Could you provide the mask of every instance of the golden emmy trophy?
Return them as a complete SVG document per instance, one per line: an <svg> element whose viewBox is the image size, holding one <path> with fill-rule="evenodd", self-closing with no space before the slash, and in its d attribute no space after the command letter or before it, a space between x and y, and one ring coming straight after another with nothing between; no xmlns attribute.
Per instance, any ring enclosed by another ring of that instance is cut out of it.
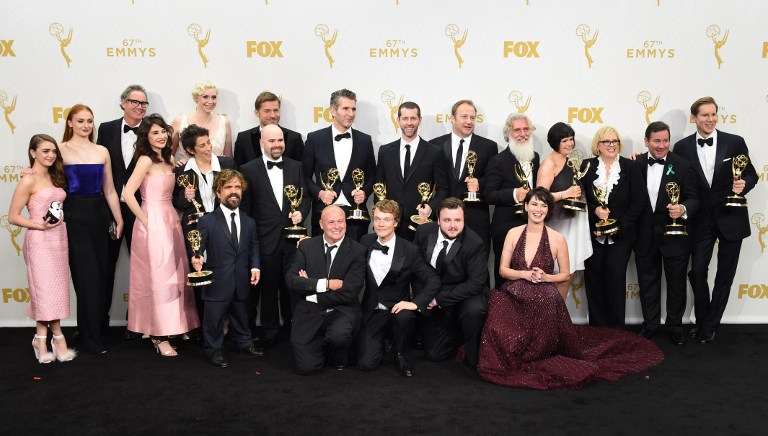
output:
<svg viewBox="0 0 768 436"><path fill-rule="evenodd" d="M303 198L303 189L299 189L294 185L288 185L284 187L284 194L289 200L291 208L291 213L294 213L301 203ZM284 228L282 232L282 237L289 239L301 239L307 236L307 230L305 227L296 224Z"/></svg>
<svg viewBox="0 0 768 436"><path fill-rule="evenodd" d="M672 223L665 226L664 236L679 235L687 235L687 233L685 225L677 223L675 218L673 218ZM670 202L673 205L677 205L679 201L680 193L680 187L678 183L674 182L668 182L665 187L667 195L669 196Z"/></svg>
<svg viewBox="0 0 768 436"><path fill-rule="evenodd" d="M749 158L745 155L739 155L732 158L732 172L735 179L740 179L743 171L747 166L749 162ZM733 195L727 196L725 202L725 206L732 207L747 207L748 205L745 197L735 193Z"/></svg>
<svg viewBox="0 0 768 436"><path fill-rule="evenodd" d="M213 271L202 270L200 271L195 271L188 273L188 278L187 285L195 287L200 286L205 286L213 283ZM200 257L201 234L199 230L192 230L187 233L187 238L194 253L195 257Z"/></svg>
<svg viewBox="0 0 768 436"><path fill-rule="evenodd" d="M476 152L474 150L470 150L467 154L466 158L466 162L468 173L468 178L474 178L474 170L476 166L478 157ZM467 191L464 195L463 202L481 202L481 196L479 192L471 192Z"/></svg>
<svg viewBox="0 0 768 436"><path fill-rule="evenodd" d="M596 229L593 233L597 236L609 236L619 231L619 226L616 220L612 218L606 218L608 219L601 220L596 223ZM593 192L601 208L607 208L607 192L605 187L601 186L593 185Z"/></svg>
<svg viewBox="0 0 768 436"><path fill-rule="evenodd" d="M339 178L339 172L337 168L329 168L324 181L322 177L322 174L320 174L320 182L324 190L330 191L334 190L333 186Z"/></svg>
<svg viewBox="0 0 768 436"><path fill-rule="evenodd" d="M530 187L528 179L528 175L532 173L533 167L532 162L521 162L514 167L515 173L517 179L521 184L523 189L530 189ZM514 205L514 213L517 215L521 215L525 213L524 207L523 203L518 203Z"/></svg>
<svg viewBox="0 0 768 436"><path fill-rule="evenodd" d="M188 215L188 220L187 224L190 226L195 226L198 220L208 212L205 211L203 206L198 203L194 197L190 201L193 205L195 209L195 212ZM195 181L194 174L191 184L189 178L187 174L182 174L177 177L177 182L180 187L185 188L190 185L194 186Z"/></svg>
<svg viewBox="0 0 768 436"><path fill-rule="evenodd" d="M367 211L360 209L360 204L356 204L355 208L350 210L347 219L354 220L370 220L369 216ZM359 168L355 168L352 172L351 176L357 191L363 187L364 183L364 171Z"/></svg>
<svg viewBox="0 0 768 436"><path fill-rule="evenodd" d="M433 186L426 182L422 182L418 184L417 189L421 196L422 200L420 204L422 207L426 205L431 200L435 193L435 190ZM433 221L429 218L425 218L423 219L417 214L411 215L410 219L412 223L408 228L413 231L416 231L416 229L419 225Z"/></svg>
<svg viewBox="0 0 768 436"><path fill-rule="evenodd" d="M373 185L373 191L377 199L377 201L381 201L385 199L386 199L386 187L385 183L381 182L378 182Z"/></svg>
<svg viewBox="0 0 768 436"><path fill-rule="evenodd" d="M585 171L580 171L581 158L580 153L577 154L575 150L567 159L567 164L573 173L573 186L579 186L579 180L585 176L589 168L589 162L584 170ZM568 198L564 200L562 208L575 211L586 212L587 209L586 202L579 198Z"/></svg>

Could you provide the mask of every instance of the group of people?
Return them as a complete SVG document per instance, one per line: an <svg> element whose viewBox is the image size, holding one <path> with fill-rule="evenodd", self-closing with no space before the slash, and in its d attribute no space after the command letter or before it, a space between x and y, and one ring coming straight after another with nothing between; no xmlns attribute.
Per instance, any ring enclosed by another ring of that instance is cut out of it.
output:
<svg viewBox="0 0 768 436"><path fill-rule="evenodd" d="M670 128L662 122L650 123L644 137L649 152L622 158L620 133L610 126L599 129L592 140L592 158L579 162L573 156L575 131L566 123L555 123L546 135L553 152L542 160L533 148L534 125L525 114L510 114L502 130L508 145L500 153L495 142L474 133L477 109L471 100L459 100L451 109L451 133L428 141L420 137L421 109L415 102L402 102L396 114L402 137L379 148L377 160L370 136L354 128L357 96L346 88L333 92L329 101L333 124L306 136L280 126L280 99L270 91L261 93L254 103L259 125L238 134L233 147L228 119L213 114L217 93L215 85L205 81L193 89L196 112L167 124L159 114L145 115L149 102L143 86L130 85L119 98L124 117L99 126L98 144L93 142L93 112L84 104L72 107L61 145L47 135L34 135L29 148L31 166L15 191L9 214L11 223L28 228L24 249L32 297L28 315L38 322L32 346L40 363L75 358L62 336L59 320L69 316L67 266L77 295L79 350L99 354L107 352L101 337L108 323L115 266L123 234L131 253L127 335L146 334L162 357L178 354L169 338L198 334L210 363L224 368L229 364L223 352L225 332L243 354L259 357L279 339L280 323L290 327L290 341L299 374L314 374L330 361L339 370L354 362L362 370L374 370L390 349L398 371L408 377L415 372L408 353L418 341L428 360L459 359L495 384L562 390L642 370L661 362L662 354L650 339L659 327L662 265L667 281L666 331L673 342L682 345L688 259L694 257L689 277L695 294L696 327L689 333L704 343L714 340L735 273L742 239L750 234L746 207L724 206L726 196L747 194L757 181L751 162L734 178L730 161L749 152L742 138L715 130L718 106L710 96L697 100L690 109L698 132L681 140L670 154ZM627 264L635 251L644 321L640 336L623 331ZM573 326L564 301L574 272L584 269L590 326ZM213 283L192 289L186 282L189 271L212 271ZM707 279L714 241L718 239L718 270L711 299ZM45 249L54 240L69 247L69 264ZM64 202L64 220L55 221L44 214L52 201ZM296 240L308 218L314 236ZM671 222L681 222L685 231L664 235ZM494 290L487 269L493 248ZM52 355L46 346L47 328L52 329ZM666 192L672 181L678 187L673 197ZM372 193L376 198L370 214L366 205ZM29 219L20 214L26 204Z"/></svg>

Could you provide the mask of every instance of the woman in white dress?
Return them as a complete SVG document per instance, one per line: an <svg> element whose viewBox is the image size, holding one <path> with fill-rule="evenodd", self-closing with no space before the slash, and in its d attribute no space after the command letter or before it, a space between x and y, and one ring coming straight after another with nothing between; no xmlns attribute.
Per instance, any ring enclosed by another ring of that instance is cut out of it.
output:
<svg viewBox="0 0 768 436"><path fill-rule="evenodd" d="M218 91L215 84L206 80L196 84L192 91L192 97L196 104L195 113L188 115L183 113L174 118L172 125L174 133L172 140L172 150L177 166L183 165L190 157L179 144L180 133L190 124L194 124L209 130L213 155L232 157L232 135L229 119L224 115L214 115L213 111L217 105Z"/></svg>

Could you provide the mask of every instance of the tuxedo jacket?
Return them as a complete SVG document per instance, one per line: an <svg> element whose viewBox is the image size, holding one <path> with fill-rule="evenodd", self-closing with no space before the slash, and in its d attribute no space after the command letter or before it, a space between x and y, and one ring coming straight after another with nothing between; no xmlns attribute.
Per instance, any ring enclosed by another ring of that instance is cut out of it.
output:
<svg viewBox="0 0 768 436"><path fill-rule="evenodd" d="M260 269L259 244L256 225L254 220L240 209L240 217L239 242L237 247L232 243L230 229L230 217L225 217L221 208L217 207L214 211L204 216L198 220L197 227L202 236L200 252L207 251L206 267L213 272L213 283L202 288L202 299L206 301L219 301L246 300L250 291L251 268Z"/></svg>
<svg viewBox="0 0 768 436"><path fill-rule="evenodd" d="M462 198L467 189L464 179L469 176L466 161L458 178L455 176L453 163L455 156L452 155L451 142L451 133L435 138L430 141L442 148L448 183L448 196ZM490 159L498 153L497 143L473 133L468 149L477 152L478 159L474 171L474 177L478 179L481 193L486 182L486 169ZM485 235L490 235L490 217L488 204L485 200L482 202L466 203L465 223L478 234ZM482 236L484 241L490 236Z"/></svg>
<svg viewBox="0 0 768 436"><path fill-rule="evenodd" d="M638 223L639 236L635 246L635 252L636 256L648 255L655 246L665 256L677 256L689 254L691 247L691 237L686 235L678 235L664 236L665 225L672 223L666 206L671 203L665 188L668 182L676 182L680 189L680 197L678 202L684 206L686 210L687 219L678 218L677 223L688 226L698 209L699 205L697 180L690 162L672 153L667 153L657 197L654 201L655 212L646 193L644 207ZM637 156L636 165L639 167L647 193L648 153ZM688 228L689 233L693 230Z"/></svg>
<svg viewBox="0 0 768 436"><path fill-rule="evenodd" d="M278 247L282 239L282 230L293 225L288 216L291 210L290 202L281 189L280 197L276 198L268 177L266 165L263 158L259 157L247 163L240 168L248 183L248 188L243 194L243 201L241 207L257 221L260 245L262 254L273 254ZM309 193L302 172L301 163L290 158L283 157L282 186L293 185L304 195L301 204L296 210L302 212L302 217L307 217L310 207ZM278 206L278 201L282 208Z"/></svg>
<svg viewBox="0 0 768 436"><path fill-rule="evenodd" d="M110 157L113 182L118 198L121 196L123 188L130 177L135 167L136 159L132 159L127 166L122 153L121 132L123 117L111 121L102 123L98 127L97 143L107 148ZM140 190L137 190L135 196L140 205L141 203Z"/></svg>
<svg viewBox="0 0 768 436"><path fill-rule="evenodd" d="M319 235L301 242L295 253L290 267L285 276L286 285L298 300L294 310L291 337L292 341L301 344L306 344L314 337L321 327L327 309L333 309L348 317L357 326L361 319L360 294L364 286L366 251L359 243L348 236L344 238L335 255L328 278L343 280L343 285L339 290L316 293L317 280L326 278L325 250L323 236ZM306 301L306 296L317 295L317 303ZM308 278L299 277L300 270L307 272Z"/></svg>
<svg viewBox="0 0 768 436"><path fill-rule="evenodd" d="M627 244L632 246L638 236L638 221L647 201L648 196L646 187L637 163L623 157L619 156L620 176L618 184L613 187L607 202L607 206L610 211L610 218L616 219L620 228L618 232L611 236L616 244ZM594 234L596 223L600 220L593 212L599 205L593 191L594 182L597 178L598 157L583 160L581 170L582 172L587 164L589 168L582 180L583 189L586 195L588 217L593 244L598 243Z"/></svg>
<svg viewBox="0 0 768 436"><path fill-rule="evenodd" d="M185 187L179 186L178 182L175 182L172 200L174 207L182 213L181 222L185 238L188 232L196 227L187 225L189 215L196 212L194 205L191 201L187 200L184 194ZM202 206L202 198L200 192L200 181L198 176L192 169L184 170L185 166L174 168L175 177L177 181L180 175L185 174L195 187L195 200ZM221 169L236 169L235 164L232 158L221 156L212 156L212 159L218 159ZM218 208L219 200L213 192L214 204L214 208ZM213 180L210 180L208 185L213 187ZM214 179L219 172L213 171Z"/></svg>
<svg viewBox="0 0 768 436"><path fill-rule="evenodd" d="M518 160L511 151L509 147L491 158L486 170L485 183L481 185L484 201L495 206L493 215L492 226L494 233L504 233L513 227L525 224L527 220L526 214L518 215L514 213L517 202L514 196L514 190L523 186L516 177L516 169L521 172L522 168ZM532 162L533 166L532 173L533 189L536 185L536 181L540 163L539 154L535 152Z"/></svg>
<svg viewBox="0 0 768 436"><path fill-rule="evenodd" d="M420 138L419 144L412 158L409 173L403 178L403 170L400 163L400 139L388 144L381 146L378 152L378 160L376 172L376 181L386 183L387 198L396 200L401 208L401 217L400 224L397 229L399 235L404 235L410 221L410 216L417 213L416 208L422 200L417 188L420 183L425 182L435 186L435 194L428 204L435 214L440 201L447 197L448 189L446 170L443 153L440 147Z"/></svg>
<svg viewBox="0 0 768 436"><path fill-rule="evenodd" d="M747 207L730 207L724 206L726 196L732 195L733 176L732 171L732 159L738 155L749 155L747 145L742 137L717 130L716 161L711 188L707 181L696 151L698 146L695 133L682 139L675 144L673 152L678 155L690 161L696 175L700 197L700 211L694 218L692 222L694 229L701 228L702 230L716 226L723 238L730 241L740 240L748 237L751 233L748 211ZM756 185L758 178L751 159L740 177L746 182L746 186L741 195L745 195Z"/></svg>
<svg viewBox="0 0 768 436"><path fill-rule="evenodd" d="M328 169L337 167L335 155L335 141L332 135L331 125L308 134L302 161L303 173L313 201L313 217L319 217L324 205L317 197L322 189L321 179L326 180ZM366 193L366 202L372 191L372 187L376 178L376 164L371 137L355 129L351 129L353 145L349 165L345 174L340 174L340 178L334 185L334 190L338 195L342 192L354 208L355 204L351 192L356 189L352 179L352 173L354 169L358 168L364 171L365 182L361 189ZM364 201L360 208L367 211L367 207Z"/></svg>
<svg viewBox="0 0 768 436"><path fill-rule="evenodd" d="M261 156L262 152L260 145L260 128L258 126L238 133L235 141L233 158L236 164L241 166ZM283 156L301 162L304 148L304 143L299 133L281 126L277 126L283 131L285 148Z"/></svg>
<svg viewBox="0 0 768 436"><path fill-rule="evenodd" d="M457 304L469 297L482 294L487 295L488 268L486 250L483 242L477 234L466 226L463 232L459 235L446 254L444 272L440 275L441 286L435 298L439 306L445 309ZM431 222L418 226L416 234L415 243L420 249L426 263L429 263L436 248L439 226L437 222Z"/></svg>
<svg viewBox="0 0 768 436"><path fill-rule="evenodd" d="M423 258L418 246L403 238L396 236L394 251L387 254L392 257L392 263L389 271L379 285L377 285L370 264L373 243L379 239L375 233L363 235L361 243L367 251L366 258L366 284L362 302L363 320L367 321L380 303L391 310L394 305L401 301L413 301L422 313L427 313L427 305L433 299L440 287L440 280L435 271ZM411 299L411 286L413 291L413 298Z"/></svg>

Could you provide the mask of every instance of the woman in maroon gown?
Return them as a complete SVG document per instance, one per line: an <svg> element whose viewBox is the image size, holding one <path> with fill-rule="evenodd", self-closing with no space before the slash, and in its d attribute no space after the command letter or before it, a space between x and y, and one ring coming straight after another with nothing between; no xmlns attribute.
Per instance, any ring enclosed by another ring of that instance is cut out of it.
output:
<svg viewBox="0 0 768 436"><path fill-rule="evenodd" d="M528 215L528 224L511 229L506 237L501 258L500 273L506 280L500 289L493 289L489 300L487 320L483 330L479 356L478 373L486 380L502 385L547 390L576 389L599 380L616 380L625 375L653 367L663 360L663 354L653 343L635 334L612 329L573 325L564 301L554 284L570 279L567 243L562 235L544 225L546 219L554 208L554 198L545 188L535 188L525 198L525 209ZM552 274L556 259L561 271L557 274Z"/></svg>

